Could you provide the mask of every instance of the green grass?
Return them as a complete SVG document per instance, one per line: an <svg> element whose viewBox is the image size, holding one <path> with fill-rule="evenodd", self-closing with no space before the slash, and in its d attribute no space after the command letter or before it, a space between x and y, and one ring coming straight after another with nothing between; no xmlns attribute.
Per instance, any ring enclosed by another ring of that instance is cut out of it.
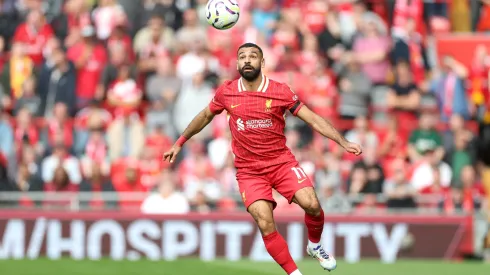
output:
<svg viewBox="0 0 490 275"><path fill-rule="evenodd" d="M117 262L105 259L100 261L78 261L65 259L54 261L43 259L36 260L14 260L0 261L0 275L7 275L137 275L282 275L286 274L276 264L268 262L260 263L247 261L229 262L221 260L212 262L204 262L194 259L187 259L170 262L136 261L123 261ZM338 269L330 273L322 270L316 262L307 260L299 263L299 267L303 275L325 274L334 275L459 275L463 274L476 275L490 274L490 266L477 262L452 263L439 261L400 261L395 264L382 264L378 261L365 261L355 264L339 263Z"/></svg>

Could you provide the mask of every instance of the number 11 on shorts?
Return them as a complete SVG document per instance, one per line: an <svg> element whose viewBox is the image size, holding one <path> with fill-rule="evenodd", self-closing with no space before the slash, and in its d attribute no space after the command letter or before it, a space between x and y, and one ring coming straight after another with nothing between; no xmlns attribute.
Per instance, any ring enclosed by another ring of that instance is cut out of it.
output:
<svg viewBox="0 0 490 275"><path fill-rule="evenodd" d="M294 172L298 179L298 183L301 183L307 179L306 173L304 171L301 167L293 167L290 169Z"/></svg>

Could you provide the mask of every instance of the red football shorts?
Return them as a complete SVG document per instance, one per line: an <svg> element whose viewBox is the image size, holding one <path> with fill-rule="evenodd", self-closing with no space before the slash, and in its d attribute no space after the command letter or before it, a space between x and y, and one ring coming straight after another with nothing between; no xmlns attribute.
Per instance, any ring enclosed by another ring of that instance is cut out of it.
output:
<svg viewBox="0 0 490 275"><path fill-rule="evenodd" d="M307 187L313 187L312 183L297 161L293 161L269 167L257 173L254 171L242 169L238 169L236 177L237 179L243 203L247 209L254 202L258 200L266 200L272 202L274 209L277 204L273 198L272 193L273 188L291 203L296 192L301 189Z"/></svg>

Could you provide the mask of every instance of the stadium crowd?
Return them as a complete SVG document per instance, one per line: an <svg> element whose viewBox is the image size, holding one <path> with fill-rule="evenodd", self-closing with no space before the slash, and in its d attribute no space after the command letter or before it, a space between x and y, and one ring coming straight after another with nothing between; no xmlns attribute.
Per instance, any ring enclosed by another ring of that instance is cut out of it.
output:
<svg viewBox="0 0 490 275"><path fill-rule="evenodd" d="M288 83L306 104L345 132L347 139L363 145L364 153L360 158L347 155L334 143L314 133L298 119L287 116L288 145L297 156L303 168L314 181L325 212L382 211L395 208L430 209L447 213L479 211L490 191L487 124L489 120L490 49L482 45L474 49L474 62L469 67L450 55L438 60L431 39L441 32L490 32L490 1L446 1L400 0L382 1L328 0L240 0L240 21L231 30L219 31L207 26L204 11L206 0L0 0L0 164L0 189L5 195L14 190L23 195L14 203L23 207L67 206L63 201L51 202L47 196L54 193L92 192L84 206L92 209L109 208L136 208L148 213L184 213L191 211L233 210L242 206L236 182L226 115L217 116L212 124L189 142L175 165L164 163L161 157L195 115L209 103L217 86L225 80L237 78L236 47L245 42L255 42L264 48L266 63L265 73L276 80ZM147 193L148 197L128 203L123 200L107 200L101 194L115 192L127 196L127 192ZM296 211L277 193L278 211ZM42 203L29 195L41 191L46 195Z"/></svg>

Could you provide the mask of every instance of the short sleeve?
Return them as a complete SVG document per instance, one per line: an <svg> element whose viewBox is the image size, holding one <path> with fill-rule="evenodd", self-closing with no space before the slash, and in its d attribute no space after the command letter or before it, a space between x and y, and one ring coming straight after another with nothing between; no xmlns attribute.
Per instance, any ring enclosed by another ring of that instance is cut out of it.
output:
<svg viewBox="0 0 490 275"><path fill-rule="evenodd" d="M295 116L297 115L298 111L302 108L304 104L300 101L298 96L297 95L289 86L283 84L283 88L284 100L286 104L286 108Z"/></svg>
<svg viewBox="0 0 490 275"><path fill-rule="evenodd" d="M209 104L209 108L213 114L220 114L225 108L225 106L223 102L223 87L219 87L210 103Z"/></svg>

